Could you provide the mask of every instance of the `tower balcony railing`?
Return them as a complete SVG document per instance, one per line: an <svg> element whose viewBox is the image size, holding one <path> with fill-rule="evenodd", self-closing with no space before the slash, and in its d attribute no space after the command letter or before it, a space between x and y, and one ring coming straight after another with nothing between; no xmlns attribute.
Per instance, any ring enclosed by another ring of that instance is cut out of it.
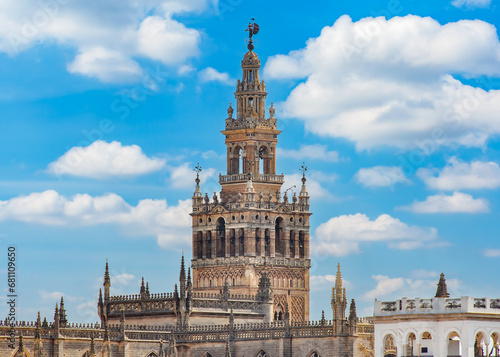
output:
<svg viewBox="0 0 500 357"><path fill-rule="evenodd" d="M267 174L252 174L252 182L263 182L280 183L284 183L284 174L279 175ZM225 175L219 174L219 183L242 182L246 182L248 179L248 174L239 174Z"/></svg>

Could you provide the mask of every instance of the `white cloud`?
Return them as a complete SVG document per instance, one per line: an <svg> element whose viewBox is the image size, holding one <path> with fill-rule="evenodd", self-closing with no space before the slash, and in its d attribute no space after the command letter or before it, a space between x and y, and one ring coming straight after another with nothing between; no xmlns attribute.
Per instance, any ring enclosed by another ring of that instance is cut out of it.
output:
<svg viewBox="0 0 500 357"><path fill-rule="evenodd" d="M295 79L306 79L293 89L285 102L281 104L284 117L298 118L304 121L307 130L319 135L347 139L355 143L357 149L361 150L384 146L390 146L408 149L420 146L431 146L433 151L437 146L457 144L478 147L483 146L489 136L500 134L500 123L495 116L500 110L500 90L485 90L465 85L453 78L451 74L463 74L470 77L485 75L490 76L500 76L500 46L495 27L479 20L465 20L442 25L433 19L409 15L387 20L383 17L362 19L354 23L347 15L339 18L333 26L323 28L319 37L308 40L305 48L282 55L272 56L265 65L265 74L268 78Z"/></svg>
<svg viewBox="0 0 500 357"><path fill-rule="evenodd" d="M218 1L208 0L148 0L139 2L131 0L125 0L118 2L104 2L96 0L89 0L84 2L60 0L40 2L36 0L17 1L5 0L0 5L0 51L12 54L18 53L40 43L48 43L77 49L79 54L67 68L72 72L98 78L106 82L123 82L124 78L140 80L138 64L132 58L146 57L179 69L189 64L189 60L198 55L201 36L200 31L188 27L173 18L176 14L193 12L198 13L216 7Z"/></svg>
<svg viewBox="0 0 500 357"><path fill-rule="evenodd" d="M458 8L462 7L471 8L486 8L490 6L491 2L491 0L454 0L450 3L454 6Z"/></svg>
<svg viewBox="0 0 500 357"><path fill-rule="evenodd" d="M184 246L189 244L191 235L190 231L191 223L189 214L191 210L191 200L178 201L177 206L168 206L166 200L160 200L146 199L140 200L136 206L132 206L125 202L122 197L112 193L94 197L87 194L79 194L69 199L52 190L48 190L40 193L32 193L26 196L18 196L5 201L0 201L0 221L18 221L35 224L69 226L90 226L104 224L112 224L121 227L124 233L133 236L156 236L159 245L165 248Z"/></svg>
<svg viewBox="0 0 500 357"><path fill-rule="evenodd" d="M126 56L122 53L101 47L95 47L82 50L76 57L73 62L68 65L68 71L71 73L77 73L88 76L97 78L103 82L131 82L136 81L141 78L142 71L138 63Z"/></svg>
<svg viewBox="0 0 500 357"><path fill-rule="evenodd" d="M337 198L328 191L328 190L321 186L320 181L325 181L324 174L311 172L307 178L306 185L308 193L312 200L319 201L332 201ZM283 189L286 189L290 187L295 186L293 190L298 195L301 189L302 185L301 178L302 180L302 175L297 173L295 174L285 175L284 180ZM331 174L328 178L331 183L337 178L335 174ZM293 194L288 193L289 199L290 201Z"/></svg>
<svg viewBox="0 0 500 357"><path fill-rule="evenodd" d="M229 85L233 85L234 81L230 78L229 74L225 72L222 72L222 73L211 67L207 67L199 72L199 77L202 82L209 82L214 81L223 83Z"/></svg>
<svg viewBox="0 0 500 357"><path fill-rule="evenodd" d="M299 150L293 149L287 149L277 148L277 155L280 157L289 157L294 158L300 160L312 159L313 160L319 160L331 162L339 162L339 156L338 152L334 151L329 151L326 145L316 144L311 145L301 145Z"/></svg>
<svg viewBox="0 0 500 357"><path fill-rule="evenodd" d="M61 292L48 292L44 290L39 290L41 291L38 291L40 298L44 301L49 301L60 302L62 296L64 298L64 302L71 302L80 301L84 299L81 297L76 297L65 294Z"/></svg>
<svg viewBox="0 0 500 357"><path fill-rule="evenodd" d="M196 175L193 171L193 167L191 163L185 163L180 166L170 168L171 174L170 178L170 182L173 188L180 189L192 189L194 192L195 184L195 179ZM202 189L202 192L208 192L208 193L220 191L220 186L218 183L218 178L216 175L217 171L211 167L207 169L203 169L200 174L200 185Z"/></svg>
<svg viewBox="0 0 500 357"><path fill-rule="evenodd" d="M353 253L360 253L360 244L367 242L387 242L390 248L401 249L414 249L437 244L438 234L436 228L424 228L416 226L410 226L403 222L384 213L374 220L370 220L365 214L358 213L353 215L343 215L332 218L325 223L320 224L316 230L314 236L313 251L318 255L325 255L344 256Z"/></svg>
<svg viewBox="0 0 500 357"><path fill-rule="evenodd" d="M500 187L500 166L495 162L473 161L469 163L461 161L456 158L451 158L443 169L435 176L433 170L423 168L418 170L417 174L425 183L430 188L440 190L480 189L492 189Z"/></svg>
<svg viewBox="0 0 500 357"><path fill-rule="evenodd" d="M414 298L414 297L425 298L432 298L436 293L438 278L430 279L420 278L422 279L415 279L400 277L393 278L383 275L373 275L372 277L376 283L376 287L363 295L361 299L368 300L372 300L376 299L380 300L395 299L399 299L403 297ZM448 290L452 296L458 296L457 294L462 284L461 280L455 279L446 279Z"/></svg>
<svg viewBox="0 0 500 357"><path fill-rule="evenodd" d="M152 16L145 19L141 24L138 31L138 47L139 53L153 59L161 61L167 65L176 64L180 64L188 58L198 55L198 44L200 39L200 35L197 30L187 28L182 24L169 18L164 18L157 16Z"/></svg>
<svg viewBox="0 0 500 357"><path fill-rule="evenodd" d="M487 200L479 198L475 200L471 195L455 191L451 196L443 194L439 194L427 197L426 200L422 202L416 201L409 206L400 207L402 209L418 213L474 213L489 212L489 204Z"/></svg>
<svg viewBox="0 0 500 357"><path fill-rule="evenodd" d="M413 270L411 273L414 278L418 279L422 279L435 278L435 279L439 278L439 273L435 271L430 271L423 269L416 269L418 270Z"/></svg>
<svg viewBox="0 0 500 357"><path fill-rule="evenodd" d="M336 276L334 275L329 274L325 275L310 275L310 287L312 291L318 291L331 289L335 286ZM343 286L348 290L352 289L352 284L348 281L344 279L342 279Z"/></svg>
<svg viewBox="0 0 500 357"><path fill-rule="evenodd" d="M165 160L157 158L149 158L143 154L141 149L138 145L124 146L118 142L114 141L110 143L101 140L97 140L87 147L74 147L69 150L62 156L55 161L49 164L47 169L51 173L57 175L69 175L82 177L99 178L103 178L121 176L134 176L146 174L160 170L165 164Z"/></svg>
<svg viewBox="0 0 500 357"><path fill-rule="evenodd" d="M408 183L412 182L403 174L401 167L376 166L369 168L362 168L356 173L355 177L358 183L370 188L391 186L397 183Z"/></svg>
<svg viewBox="0 0 500 357"><path fill-rule="evenodd" d="M486 249L483 253L484 256L487 257L500 257L500 249Z"/></svg>

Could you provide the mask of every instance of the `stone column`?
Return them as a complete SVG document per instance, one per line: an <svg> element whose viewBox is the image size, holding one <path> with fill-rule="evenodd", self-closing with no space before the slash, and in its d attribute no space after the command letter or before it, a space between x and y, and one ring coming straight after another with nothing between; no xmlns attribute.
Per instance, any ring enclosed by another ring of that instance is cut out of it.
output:
<svg viewBox="0 0 500 357"><path fill-rule="evenodd" d="M215 233L215 240L213 236L212 238L211 253L211 257L214 258L218 257L217 256L217 247L220 246L221 242L221 238L220 238L219 234Z"/></svg>
<svg viewBox="0 0 500 357"><path fill-rule="evenodd" d="M276 246L275 235L275 229L270 229L270 255L271 257L275 257L275 250Z"/></svg>
<svg viewBox="0 0 500 357"><path fill-rule="evenodd" d="M249 228L246 230L245 239L245 250L244 255L247 256L255 256L256 254L256 248L255 233L255 229Z"/></svg>
<svg viewBox="0 0 500 357"><path fill-rule="evenodd" d="M225 240L225 257L230 257L230 249L231 229L229 229L228 231L227 229Z"/></svg>
<svg viewBox="0 0 500 357"><path fill-rule="evenodd" d="M290 231L284 228L283 229L283 240L280 244L284 244L284 257L290 257L290 241L289 237Z"/></svg>
<svg viewBox="0 0 500 357"><path fill-rule="evenodd" d="M201 242L201 248L200 248L202 251L202 259L206 259L206 241L208 238L208 231L202 233Z"/></svg>

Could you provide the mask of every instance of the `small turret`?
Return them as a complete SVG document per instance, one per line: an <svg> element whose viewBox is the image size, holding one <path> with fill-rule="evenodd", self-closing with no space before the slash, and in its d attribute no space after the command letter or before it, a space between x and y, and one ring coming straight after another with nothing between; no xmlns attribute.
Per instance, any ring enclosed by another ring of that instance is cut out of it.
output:
<svg viewBox="0 0 500 357"><path fill-rule="evenodd" d="M96 357L95 346L94 336L92 333L91 338L91 343L89 353L89 357Z"/></svg>
<svg viewBox="0 0 500 357"><path fill-rule="evenodd" d="M20 332L19 339L19 343L18 350L15 356L16 357L26 357L26 353L24 345L23 338L22 334Z"/></svg>
<svg viewBox="0 0 500 357"><path fill-rule="evenodd" d="M63 297L61 297L60 305L59 314L60 327L66 327L66 326L68 322L65 309Z"/></svg>
<svg viewBox="0 0 500 357"><path fill-rule="evenodd" d="M144 281L144 277L142 277L140 291L141 298L144 298L146 293L145 283Z"/></svg>
<svg viewBox="0 0 500 357"><path fill-rule="evenodd" d="M345 312L347 305L345 289L343 286L342 278L340 268L340 264L338 264L337 269L336 277L335 286L332 290L332 299L331 303L334 314L334 319L338 324L340 321L344 321L345 317Z"/></svg>
<svg viewBox="0 0 500 357"><path fill-rule="evenodd" d="M435 297L440 298L444 297L447 298L450 296L450 295L447 290L447 286L445 278L444 273L442 273L441 272Z"/></svg>
<svg viewBox="0 0 500 357"><path fill-rule="evenodd" d="M43 357L43 349L41 337L41 321L40 312L38 312L37 319L35 325L34 343L33 352L33 356L36 357Z"/></svg>
<svg viewBox="0 0 500 357"><path fill-rule="evenodd" d="M57 303L56 302L54 317L54 325L57 327L59 327L60 322L59 317L59 308Z"/></svg>

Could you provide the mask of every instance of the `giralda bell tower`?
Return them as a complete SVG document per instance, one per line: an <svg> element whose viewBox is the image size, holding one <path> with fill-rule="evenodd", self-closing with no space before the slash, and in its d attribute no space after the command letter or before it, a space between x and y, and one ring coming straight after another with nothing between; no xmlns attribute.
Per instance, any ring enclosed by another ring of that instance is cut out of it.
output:
<svg viewBox="0 0 500 357"><path fill-rule="evenodd" d="M269 117L266 118L265 101L267 94L264 81L259 78L260 61L253 49L252 37L259 31L257 24L251 22L247 30L250 36L248 51L244 56L241 64L243 75L236 85L236 116L230 104L223 134L227 148L227 175L219 174L219 182L222 187L220 194L214 193L212 198L201 193L199 174L196 179L196 187L193 197L193 257L192 264L194 292L217 293L229 289L231 295L256 295L260 284L271 283L273 292L273 315L275 319L283 319L288 311L292 321L309 320L309 215L309 196L306 188L305 165L303 169L302 187L298 194L282 188L284 176L276 174L276 148L279 132L273 104L269 109Z"/></svg>

